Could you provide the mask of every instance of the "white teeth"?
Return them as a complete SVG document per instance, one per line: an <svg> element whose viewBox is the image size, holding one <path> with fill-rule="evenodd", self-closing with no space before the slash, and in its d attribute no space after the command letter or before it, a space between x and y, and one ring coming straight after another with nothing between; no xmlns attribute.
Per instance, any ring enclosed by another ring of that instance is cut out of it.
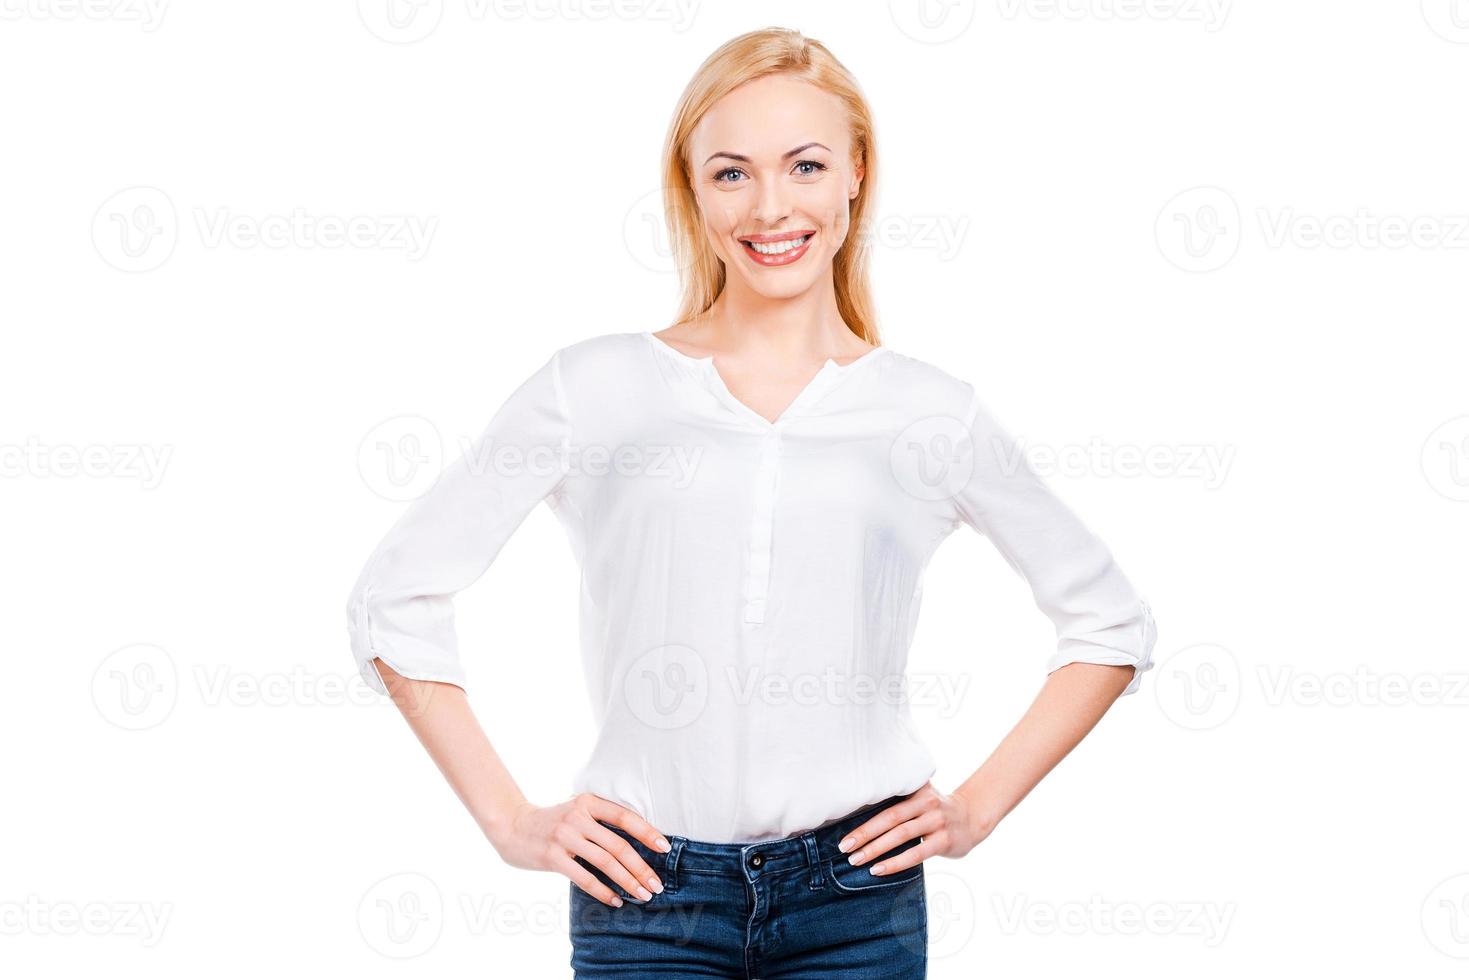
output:
<svg viewBox="0 0 1469 980"><path fill-rule="evenodd" d="M769 255L779 255L803 245L809 239L809 235L796 239L771 243L749 243L751 248L762 254Z"/></svg>

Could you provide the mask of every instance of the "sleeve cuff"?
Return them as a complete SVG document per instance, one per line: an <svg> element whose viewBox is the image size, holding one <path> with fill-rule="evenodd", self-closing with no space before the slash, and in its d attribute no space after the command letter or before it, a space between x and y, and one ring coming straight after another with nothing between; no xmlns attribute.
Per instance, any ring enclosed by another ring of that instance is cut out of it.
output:
<svg viewBox="0 0 1469 980"><path fill-rule="evenodd" d="M1135 667L1132 678L1119 697L1135 693L1139 689L1143 673L1154 666L1152 655L1156 640L1156 624L1147 601L1139 600L1138 614L1123 628L1129 640L1125 643L1106 642L1082 637L1064 639L1046 666L1046 674L1067 665L1076 662Z"/></svg>

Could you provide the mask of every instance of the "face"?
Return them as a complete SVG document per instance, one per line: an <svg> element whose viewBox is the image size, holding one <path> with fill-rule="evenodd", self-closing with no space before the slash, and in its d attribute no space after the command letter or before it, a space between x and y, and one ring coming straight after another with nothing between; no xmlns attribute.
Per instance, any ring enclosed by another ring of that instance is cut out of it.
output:
<svg viewBox="0 0 1469 980"><path fill-rule="evenodd" d="M722 97L704 116L690 137L689 156L693 186L708 240L726 265L727 282L773 298L797 295L825 277L829 282L833 259L849 231L849 202L857 195L863 172L853 161L844 107L838 98L808 83L779 74L750 81Z"/></svg>

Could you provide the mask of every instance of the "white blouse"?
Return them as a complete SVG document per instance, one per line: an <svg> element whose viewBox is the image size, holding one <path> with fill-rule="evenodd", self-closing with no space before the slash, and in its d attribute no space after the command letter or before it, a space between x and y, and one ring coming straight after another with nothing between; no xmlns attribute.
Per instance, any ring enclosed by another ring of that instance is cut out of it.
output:
<svg viewBox="0 0 1469 980"><path fill-rule="evenodd" d="M939 544L962 523L987 536L1027 583L1059 638L1045 671L1075 662L1134 666L1129 695L1150 663L1156 633L1151 613L1103 544L1036 476L982 405L973 386L923 361L880 346L844 366L829 359L774 423L731 395L710 358L686 355L647 331L598 335L559 349L508 397L468 453L446 469L432 489L412 503L369 558L346 604L351 648L368 685L386 692L372 660L379 657L404 676L467 686L454 632L453 596L479 578L532 508L545 499L565 529L581 570L579 646L599 737L572 787L628 806L663 832L705 841L746 843L792 835L928 782L937 767L915 731L901 686L927 564Z"/></svg>

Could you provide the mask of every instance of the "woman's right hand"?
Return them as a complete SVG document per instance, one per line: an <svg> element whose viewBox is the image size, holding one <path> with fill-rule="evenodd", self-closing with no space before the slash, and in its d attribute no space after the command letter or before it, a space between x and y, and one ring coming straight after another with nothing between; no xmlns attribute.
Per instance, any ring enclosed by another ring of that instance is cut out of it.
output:
<svg viewBox="0 0 1469 980"><path fill-rule="evenodd" d="M574 858L581 857L632 894L646 900L664 888L653 870L627 841L597 821L603 821L623 829L655 851L668 851L669 845L660 833L633 811L593 794L583 793L562 804L540 808L526 801L515 808L489 837L492 845L507 864L524 869L560 872L589 895L614 908L623 905L621 898Z"/></svg>

